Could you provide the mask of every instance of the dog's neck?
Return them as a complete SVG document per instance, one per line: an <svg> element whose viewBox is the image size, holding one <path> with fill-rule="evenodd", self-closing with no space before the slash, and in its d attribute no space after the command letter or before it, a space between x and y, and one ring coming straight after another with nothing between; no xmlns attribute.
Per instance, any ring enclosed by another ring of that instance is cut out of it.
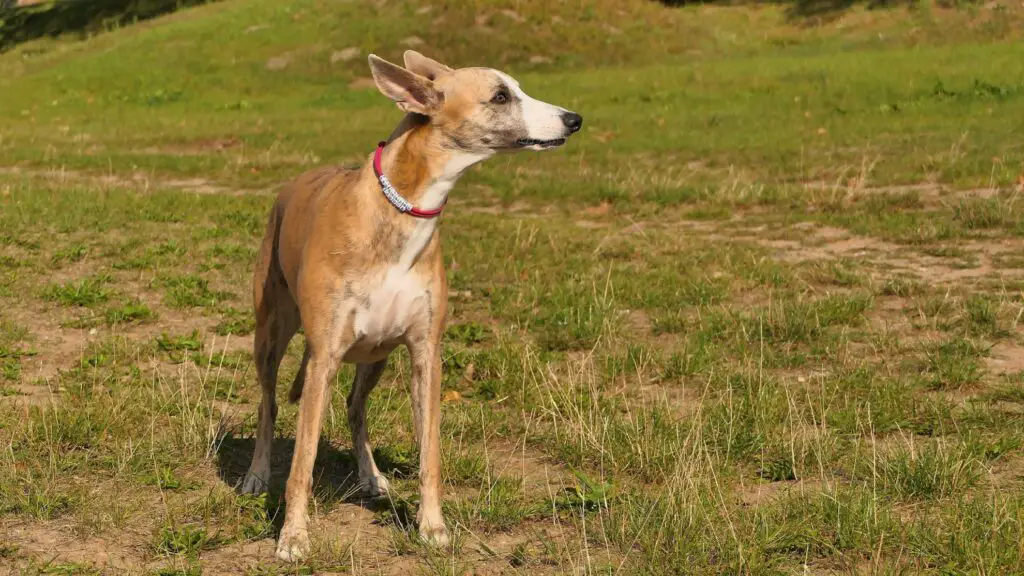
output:
<svg viewBox="0 0 1024 576"><path fill-rule="evenodd" d="M445 139L430 123L429 118L409 113L389 136L382 158L382 170L391 183L404 198L419 209L430 210L438 208L446 201L448 193L454 184L467 168L489 157L490 153L468 153L445 146Z"/></svg>
<svg viewBox="0 0 1024 576"><path fill-rule="evenodd" d="M429 123L429 119L410 113L392 133L383 152L381 166L384 174L399 193L414 206L426 210L433 210L445 204L448 194L460 176L471 166L490 157L494 153L469 153L447 147L443 136ZM415 263L437 231L438 217L420 219L397 211L384 196L376 182L371 186L378 198L385 205L384 210L393 219L404 220L413 226L399 258L399 267L407 270Z"/></svg>

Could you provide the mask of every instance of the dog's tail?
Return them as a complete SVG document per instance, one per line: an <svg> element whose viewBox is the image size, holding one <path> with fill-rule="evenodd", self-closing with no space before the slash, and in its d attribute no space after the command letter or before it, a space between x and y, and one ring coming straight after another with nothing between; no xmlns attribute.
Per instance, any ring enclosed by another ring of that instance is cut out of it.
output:
<svg viewBox="0 0 1024 576"><path fill-rule="evenodd" d="M303 357L298 371L292 384L288 397L289 402L294 403L298 402L302 396L303 388L307 366L309 359L309 348L307 344L304 349Z"/></svg>

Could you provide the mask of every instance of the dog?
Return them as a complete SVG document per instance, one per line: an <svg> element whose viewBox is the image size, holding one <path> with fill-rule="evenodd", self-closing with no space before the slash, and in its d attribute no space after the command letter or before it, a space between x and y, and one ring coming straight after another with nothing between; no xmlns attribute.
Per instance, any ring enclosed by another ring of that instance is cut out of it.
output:
<svg viewBox="0 0 1024 576"><path fill-rule="evenodd" d="M299 404L295 447L285 492L286 512L275 555L286 561L299 561L310 552L307 509L324 408L330 396L330 386L341 362L356 363L356 373L346 405L361 489L373 496L387 494L390 486L374 462L366 424L366 402L385 368L389 353L401 344L407 346L411 362L411 403L419 452L420 503L417 516L419 535L428 543L444 547L450 538L441 512L440 431L441 343L447 312L447 280L442 257L438 218L456 181L470 167L503 151L556 149L583 126L581 115L529 97L508 74L488 68L451 68L414 51L406 51L403 68L371 54L368 59L375 86L407 115L360 169L329 167L307 172L285 186L276 198L254 267L253 282L255 318L254 357L262 392L254 454L241 491L256 494L267 489L276 416L276 387L279 366L290 340L301 326L305 336L305 351L288 399Z"/></svg>

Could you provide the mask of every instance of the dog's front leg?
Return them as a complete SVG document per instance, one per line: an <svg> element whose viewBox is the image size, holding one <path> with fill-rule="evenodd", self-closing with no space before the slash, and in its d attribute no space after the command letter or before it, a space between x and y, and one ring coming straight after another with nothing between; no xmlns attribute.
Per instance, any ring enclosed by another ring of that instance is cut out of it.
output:
<svg viewBox="0 0 1024 576"><path fill-rule="evenodd" d="M427 542L439 546L448 545L449 537L441 511L440 428L440 398L441 376L440 337L431 337L409 346L412 363L411 397L415 423L420 455L420 485L421 495L418 519L420 536Z"/></svg>
<svg viewBox="0 0 1024 576"><path fill-rule="evenodd" d="M312 469L316 456L324 409L328 401L330 390L329 384L333 379L347 346L339 348L332 346L313 346L306 372L299 410L293 459L286 487L286 513L277 548L277 556L284 561L295 561L303 559L310 550L307 507L311 493Z"/></svg>

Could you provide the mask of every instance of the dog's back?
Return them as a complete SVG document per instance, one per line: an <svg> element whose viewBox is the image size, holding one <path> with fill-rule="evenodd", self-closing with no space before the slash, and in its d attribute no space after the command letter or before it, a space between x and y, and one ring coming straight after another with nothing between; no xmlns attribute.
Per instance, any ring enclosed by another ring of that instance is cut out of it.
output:
<svg viewBox="0 0 1024 576"><path fill-rule="evenodd" d="M314 222L324 203L334 194L343 194L356 180L360 169L340 166L326 166L307 171L283 187L275 200L256 262L254 273L254 302L258 311L261 288L276 272L282 274L286 286L295 283L295 271L281 268L282 261L296 266L300 261L301 252L310 231L314 229ZM298 225L284 226L285 220L298 223Z"/></svg>

